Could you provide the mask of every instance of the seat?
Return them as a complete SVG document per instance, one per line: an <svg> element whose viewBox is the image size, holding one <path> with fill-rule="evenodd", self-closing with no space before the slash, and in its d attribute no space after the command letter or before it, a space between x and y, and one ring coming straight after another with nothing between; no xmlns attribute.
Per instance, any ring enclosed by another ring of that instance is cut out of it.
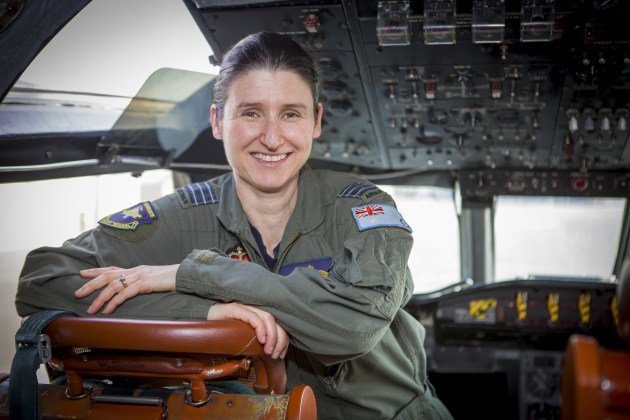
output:
<svg viewBox="0 0 630 420"><path fill-rule="evenodd" d="M301 385L287 393L284 360L275 360L266 355L253 330L248 324L236 320L214 321L166 321L81 317L64 317L53 320L43 331L50 339L52 356L47 366L51 384L40 384L40 405L44 418L128 419L157 418L215 418L316 419L315 397L309 386ZM10 378L0 375L0 418L8 418L7 398L1 398L7 390Z"/></svg>
<svg viewBox="0 0 630 420"><path fill-rule="evenodd" d="M577 334L570 336L564 355L561 389L561 419L566 420L608 419L613 420L630 419L630 265L626 266L622 273L616 292L618 315L617 331L620 338L629 345L628 349L609 349L602 347L594 337Z"/></svg>

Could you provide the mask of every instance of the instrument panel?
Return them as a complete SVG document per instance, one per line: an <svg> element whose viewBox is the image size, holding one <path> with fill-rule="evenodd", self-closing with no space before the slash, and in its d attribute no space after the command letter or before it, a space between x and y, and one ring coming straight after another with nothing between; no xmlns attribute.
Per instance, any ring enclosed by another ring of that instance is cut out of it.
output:
<svg viewBox="0 0 630 420"><path fill-rule="evenodd" d="M417 317L427 329L426 345L430 379L437 389L440 397L453 412L454 418L541 418L550 419L559 418L560 402L560 382L562 373L563 355L568 337L574 333L595 336L601 345L614 348L624 346L617 334L618 311L615 284L576 279L563 280L539 278L535 280L517 280L472 286L456 292L415 295L406 308ZM496 395L496 403L487 404L488 395Z"/></svg>

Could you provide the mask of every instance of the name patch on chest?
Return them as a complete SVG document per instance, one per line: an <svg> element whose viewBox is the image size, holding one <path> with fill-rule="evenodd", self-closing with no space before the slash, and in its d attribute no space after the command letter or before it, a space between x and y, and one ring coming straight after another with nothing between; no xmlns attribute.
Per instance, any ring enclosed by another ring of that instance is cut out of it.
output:
<svg viewBox="0 0 630 420"><path fill-rule="evenodd" d="M318 258L299 262L285 265L280 268L279 274L283 276L288 276L294 269L302 267L317 270L325 279L328 275L328 272L332 269L333 263L333 257L321 257L323 258Z"/></svg>
<svg viewBox="0 0 630 420"><path fill-rule="evenodd" d="M397 227L412 232L411 227L407 224L402 216L395 207L383 204L372 204L364 206L356 207L351 209L359 231L362 231L374 228L383 227Z"/></svg>
<svg viewBox="0 0 630 420"><path fill-rule="evenodd" d="M143 202L136 205L105 217L98 221L99 224L122 230L136 230L141 224L149 224L158 218L157 214L151 202Z"/></svg>

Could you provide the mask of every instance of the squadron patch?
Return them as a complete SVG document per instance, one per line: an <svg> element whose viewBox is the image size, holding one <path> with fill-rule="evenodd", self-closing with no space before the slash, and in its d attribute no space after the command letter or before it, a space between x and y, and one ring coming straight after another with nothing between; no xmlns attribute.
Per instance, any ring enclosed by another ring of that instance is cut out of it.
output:
<svg viewBox="0 0 630 420"><path fill-rule="evenodd" d="M396 208L392 206L383 204L371 204L366 206L355 207L351 209L354 218L357 224L359 231L362 231L379 227L397 227L412 232L411 228L405 221Z"/></svg>
<svg viewBox="0 0 630 420"><path fill-rule="evenodd" d="M149 224L158 219L157 214L151 202L147 201L105 217L98 221L99 224L121 230L128 231L136 230L140 225Z"/></svg>
<svg viewBox="0 0 630 420"><path fill-rule="evenodd" d="M250 261L249 257L241 245L237 245L227 250L226 253L230 258L237 260L246 261Z"/></svg>
<svg viewBox="0 0 630 420"><path fill-rule="evenodd" d="M324 278L328 278L328 272L332 269L333 265L333 257L321 257L323 258L312 259L282 266L279 271L279 274L283 276L288 276L291 272L297 268L302 267L313 269L317 270Z"/></svg>

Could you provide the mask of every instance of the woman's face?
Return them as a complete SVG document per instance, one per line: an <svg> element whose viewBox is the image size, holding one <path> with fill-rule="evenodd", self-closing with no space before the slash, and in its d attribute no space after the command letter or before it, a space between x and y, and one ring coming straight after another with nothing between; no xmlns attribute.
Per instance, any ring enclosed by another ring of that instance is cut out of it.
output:
<svg viewBox="0 0 630 420"><path fill-rule="evenodd" d="M218 110L214 104L211 109L211 119L214 137L223 141L227 159L233 170L238 185L242 183L261 192L278 192L297 181L300 170L308 159L312 146L312 140L321 134L321 103L314 110L314 100L309 85L299 76L293 72L256 70L244 74L235 79L230 89L224 109ZM221 118L217 115L220 111Z"/></svg>

